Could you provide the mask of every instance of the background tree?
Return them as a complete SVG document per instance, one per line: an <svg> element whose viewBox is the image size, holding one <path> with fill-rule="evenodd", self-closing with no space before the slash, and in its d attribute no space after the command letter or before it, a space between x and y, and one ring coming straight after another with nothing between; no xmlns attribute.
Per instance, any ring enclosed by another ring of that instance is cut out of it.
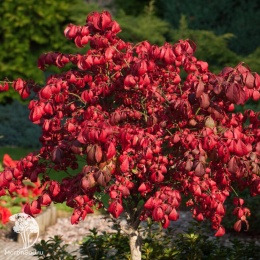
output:
<svg viewBox="0 0 260 260"><path fill-rule="evenodd" d="M165 20L171 23L174 28L177 28L182 14L187 17L189 28L203 30L212 31L218 35L229 33L235 34L233 35L237 36L230 40L229 46L233 52L243 55L247 55L251 53L259 46L260 38L260 34L257 25L260 24L260 10L259 1L255 0L251 1L246 1L230 0L226 1L222 0L218 1L209 1L205 0L201 1L197 0L193 1L184 0L184 1L159 0L156 1L159 15Z"/></svg>

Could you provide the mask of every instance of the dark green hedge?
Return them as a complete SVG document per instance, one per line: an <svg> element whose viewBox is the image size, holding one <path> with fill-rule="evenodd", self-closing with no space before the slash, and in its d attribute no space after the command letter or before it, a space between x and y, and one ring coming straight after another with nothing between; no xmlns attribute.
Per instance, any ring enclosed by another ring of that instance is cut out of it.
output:
<svg viewBox="0 0 260 260"><path fill-rule="evenodd" d="M10 104L0 106L0 147L5 146L15 146L32 148L36 148L40 146L39 138L41 133L40 127L35 125L28 119L29 113L27 106L22 104L17 101L15 101Z"/></svg>

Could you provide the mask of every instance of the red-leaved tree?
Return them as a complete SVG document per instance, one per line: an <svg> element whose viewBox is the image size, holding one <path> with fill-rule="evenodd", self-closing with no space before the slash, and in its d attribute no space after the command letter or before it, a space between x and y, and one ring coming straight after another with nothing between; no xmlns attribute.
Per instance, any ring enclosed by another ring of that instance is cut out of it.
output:
<svg viewBox="0 0 260 260"><path fill-rule="evenodd" d="M221 223L226 211L225 204L226 199L237 187L242 190L248 188L253 196L260 194L260 172L259 168L260 148L259 112L247 110L243 113L234 113L234 105L243 105L250 99L259 100L260 76L241 63L234 68L226 67L217 75L209 71L207 62L198 60L194 55L196 45L189 40L181 40L174 44L166 43L162 46L151 45L147 40L136 44L125 42L116 35L121 31L119 25L107 11L100 13L95 12L88 15L85 26L69 25L64 32L66 38L74 41L77 47L82 48L89 43L90 49L84 54L65 54L53 52L40 55L38 66L42 70L51 65L62 68L67 64L71 65L70 70L49 76L44 87L33 82L20 79L13 81L12 86L25 99L34 94L34 99L29 102L30 120L42 128L41 142L42 148L20 160L14 168L6 167L0 175L0 194L11 193L22 186L22 182L25 178L35 183L40 173L45 187L41 195L25 208L25 212L32 215L40 214L42 206L64 202L74 209L70 222L75 225L93 211L93 207L100 208L104 207L99 195L108 194L110 199L107 210L113 218L117 218L122 214L126 218L128 226L124 230L129 236L132 259L141 259L141 237L138 230L139 223L149 218L160 223L166 229L171 221L176 221L179 217L178 211L183 195L191 198L186 204L192 208L193 217L199 221L209 219L218 236L224 235L225 230ZM234 201L234 213L237 217L237 221L234 225L235 230L240 231L242 224L248 226L247 218L250 214L250 210L244 206L244 200L236 194ZM78 169L78 175L65 177L61 182L51 180L48 174L52 170L57 172L69 169ZM77 162L79 158L85 160L85 166L80 170ZM9 82L3 82L1 89L7 90Z"/></svg>

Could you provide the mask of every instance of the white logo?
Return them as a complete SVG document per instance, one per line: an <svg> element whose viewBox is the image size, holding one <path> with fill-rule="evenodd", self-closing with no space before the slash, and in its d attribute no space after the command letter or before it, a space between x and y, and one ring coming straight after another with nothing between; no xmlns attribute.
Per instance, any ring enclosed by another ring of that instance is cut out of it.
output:
<svg viewBox="0 0 260 260"><path fill-rule="evenodd" d="M23 243L23 249L26 249L32 246L36 241L38 237L39 233L39 228L38 224L34 218L27 214L23 213L18 213L13 215L9 218L10 220L15 222L15 224L13 228L14 232L18 233L21 235Z"/></svg>

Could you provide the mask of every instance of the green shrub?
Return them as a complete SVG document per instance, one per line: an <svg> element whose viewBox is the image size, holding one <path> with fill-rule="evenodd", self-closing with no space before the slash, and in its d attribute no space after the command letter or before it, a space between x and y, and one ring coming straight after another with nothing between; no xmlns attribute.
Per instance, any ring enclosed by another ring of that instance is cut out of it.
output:
<svg viewBox="0 0 260 260"><path fill-rule="evenodd" d="M54 236L54 238L49 238L47 241L41 240L41 243L34 244L33 248L38 252L34 255L36 256L41 260L73 260L77 259L76 255L72 255L72 254L67 252L67 249L68 245L66 244L62 244L63 242L60 236Z"/></svg>

